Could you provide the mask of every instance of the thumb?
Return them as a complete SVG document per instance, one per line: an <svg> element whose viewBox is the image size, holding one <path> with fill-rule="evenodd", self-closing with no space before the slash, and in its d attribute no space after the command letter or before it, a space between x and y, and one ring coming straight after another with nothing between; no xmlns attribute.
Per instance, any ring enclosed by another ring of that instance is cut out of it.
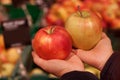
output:
<svg viewBox="0 0 120 80"><path fill-rule="evenodd" d="M84 62L94 67L96 67L96 62L97 64L96 58L94 54L95 53L89 52L91 51L86 51L78 49L76 52L76 55Z"/></svg>

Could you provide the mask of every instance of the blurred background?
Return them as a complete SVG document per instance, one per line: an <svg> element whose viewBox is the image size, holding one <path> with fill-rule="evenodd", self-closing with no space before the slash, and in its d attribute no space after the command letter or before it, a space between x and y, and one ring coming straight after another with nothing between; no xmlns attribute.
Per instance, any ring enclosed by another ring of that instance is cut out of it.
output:
<svg viewBox="0 0 120 80"><path fill-rule="evenodd" d="M74 12L78 10L78 6L81 10L82 9L86 8L96 12L100 13L101 16L103 21L103 31L110 37L114 51L120 51L120 0L0 0L0 80L59 80L57 77L51 74L46 72L36 65L35 65L33 61L32 62L31 50L32 52L31 41L37 31L43 27L47 26L48 25L59 25L63 27L65 22L70 15ZM88 71L92 72L94 74L99 78L100 76L100 71L86 64L85 65L85 70Z"/></svg>

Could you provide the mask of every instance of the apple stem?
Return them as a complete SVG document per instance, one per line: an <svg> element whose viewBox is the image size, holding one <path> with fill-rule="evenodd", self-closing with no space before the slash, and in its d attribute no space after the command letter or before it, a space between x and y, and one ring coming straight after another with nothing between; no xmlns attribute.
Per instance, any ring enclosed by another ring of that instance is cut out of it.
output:
<svg viewBox="0 0 120 80"><path fill-rule="evenodd" d="M49 33L47 34L52 34L55 28L55 26L51 26L51 28L45 32Z"/></svg>
<svg viewBox="0 0 120 80"><path fill-rule="evenodd" d="M81 17L86 18L90 16L89 12L85 11L78 11L78 13Z"/></svg>
<svg viewBox="0 0 120 80"><path fill-rule="evenodd" d="M53 33L53 32L55 28L55 26L52 26L50 32L50 34Z"/></svg>
<svg viewBox="0 0 120 80"><path fill-rule="evenodd" d="M80 10L80 6L77 6L78 10L79 12Z"/></svg>
<svg viewBox="0 0 120 80"><path fill-rule="evenodd" d="M90 16L89 12L85 11L81 11L80 8L79 4L77 7L78 11L78 13L81 17L85 18Z"/></svg>

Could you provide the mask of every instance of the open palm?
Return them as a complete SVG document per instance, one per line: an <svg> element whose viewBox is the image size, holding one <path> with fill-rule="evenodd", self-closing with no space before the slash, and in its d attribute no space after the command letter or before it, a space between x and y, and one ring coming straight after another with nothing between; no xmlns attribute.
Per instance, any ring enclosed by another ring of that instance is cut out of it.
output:
<svg viewBox="0 0 120 80"><path fill-rule="evenodd" d="M95 67L100 70L102 70L102 69L104 66L109 57L112 55L113 51L111 44L111 41L110 40L105 33L103 33L102 38L96 46L92 49L88 51L83 50L79 49L75 50L78 52L76 52L80 59L86 63Z"/></svg>
<svg viewBox="0 0 120 80"><path fill-rule="evenodd" d="M82 62L79 57L78 57L74 54L71 52L71 53L67 59L66 60L62 60L56 59L47 60L40 58L33 50L32 54L34 62L39 66L46 71L55 75L59 77L68 72L73 71L83 71L84 70L84 66Z"/></svg>

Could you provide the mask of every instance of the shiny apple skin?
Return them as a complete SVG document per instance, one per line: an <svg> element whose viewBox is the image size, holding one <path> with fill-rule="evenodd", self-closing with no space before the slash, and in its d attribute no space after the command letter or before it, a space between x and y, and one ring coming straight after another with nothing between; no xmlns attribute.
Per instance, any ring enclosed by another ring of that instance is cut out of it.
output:
<svg viewBox="0 0 120 80"><path fill-rule="evenodd" d="M35 35L33 39L32 44L33 49L39 56L40 57L44 59L50 60L51 59L64 59L68 57L72 49L72 42L71 38L69 34L65 29L64 27L58 26L48 26L46 27L45 27L39 30Z"/></svg>
<svg viewBox="0 0 120 80"><path fill-rule="evenodd" d="M103 29L102 25L102 21L100 17L96 14L92 12L89 10L81 10L83 11L87 11L85 12L89 13L89 17L85 17L88 15L86 13L81 17L78 10L77 12L76 12L71 15L66 22L65 27L67 31L68 31L72 38L73 44L74 47L77 48L85 50L89 50L93 48L99 41L101 39L102 29Z"/></svg>

